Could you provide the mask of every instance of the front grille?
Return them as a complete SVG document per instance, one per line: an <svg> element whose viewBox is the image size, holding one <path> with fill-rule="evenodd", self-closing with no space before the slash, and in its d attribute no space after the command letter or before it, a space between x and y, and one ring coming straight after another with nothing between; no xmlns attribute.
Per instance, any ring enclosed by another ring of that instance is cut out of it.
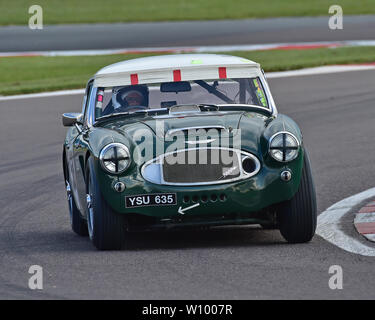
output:
<svg viewBox="0 0 375 320"><path fill-rule="evenodd" d="M201 148L191 148L180 150L162 155L145 163L141 170L142 175L145 180L155 184L168 185L182 185L180 186L220 184L248 178L257 174L260 169L260 162L254 155L240 150L234 149L215 147L203 147ZM252 161L251 164L246 162ZM245 162L245 167L242 166Z"/></svg>
<svg viewBox="0 0 375 320"><path fill-rule="evenodd" d="M180 152L174 153L164 157L163 168L163 178L166 183L188 183L211 182L215 182L221 180L225 180L239 177L241 172L240 171L239 161L237 153L231 150L209 149L190 149Z"/></svg>

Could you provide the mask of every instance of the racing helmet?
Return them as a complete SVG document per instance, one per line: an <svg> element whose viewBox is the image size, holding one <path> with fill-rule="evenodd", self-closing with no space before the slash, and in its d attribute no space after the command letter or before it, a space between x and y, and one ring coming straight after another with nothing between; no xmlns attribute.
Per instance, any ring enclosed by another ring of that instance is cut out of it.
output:
<svg viewBox="0 0 375 320"><path fill-rule="evenodd" d="M143 107L148 107L149 101L149 92L147 86L143 85L130 85L132 86L118 87L114 87L112 91L112 103L115 110L119 108L138 107L136 106Z"/></svg>

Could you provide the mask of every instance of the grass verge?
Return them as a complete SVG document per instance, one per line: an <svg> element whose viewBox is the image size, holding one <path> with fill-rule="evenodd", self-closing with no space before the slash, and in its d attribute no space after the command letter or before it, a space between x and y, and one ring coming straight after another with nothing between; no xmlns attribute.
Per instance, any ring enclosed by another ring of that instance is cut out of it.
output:
<svg viewBox="0 0 375 320"><path fill-rule="evenodd" d="M22 57L0 58L0 95L8 95L78 88L83 88L90 77L101 68L112 63L134 58L152 55L150 54L129 54L127 55L89 56L69 57ZM228 52L224 54L241 56L259 62L266 72L290 70L323 65L375 62L375 47L354 47L352 48L342 48L330 49L324 48L305 50L280 50L264 51L242 52Z"/></svg>
<svg viewBox="0 0 375 320"><path fill-rule="evenodd" d="M341 5L345 15L352 14L375 14L375 0L337 0L333 2L329 0L304 1L300 0L269 0L265 1L251 0L238 0L234 1L222 0L128 0L79 0L38 0L37 4L43 8L44 24L81 23L104 23L123 22L156 21L201 20L257 18L295 16L309 16L328 15L328 8L333 4ZM27 25L30 15L27 10L30 6L36 4L34 0L20 0L12 1L0 0L0 25L9 25L14 24Z"/></svg>

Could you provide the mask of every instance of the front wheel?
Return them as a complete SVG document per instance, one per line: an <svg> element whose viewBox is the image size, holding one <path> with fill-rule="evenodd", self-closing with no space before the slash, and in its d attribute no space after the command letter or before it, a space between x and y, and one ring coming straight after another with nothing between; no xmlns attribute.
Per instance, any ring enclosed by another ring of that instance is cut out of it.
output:
<svg viewBox="0 0 375 320"><path fill-rule="evenodd" d="M89 237L97 249L102 250L116 250L121 249L124 243L126 230L125 229L125 223L123 217L112 210L103 197L95 174L93 158L89 157L86 173L87 195L87 221Z"/></svg>
<svg viewBox="0 0 375 320"><path fill-rule="evenodd" d="M279 228L282 235L289 243L301 243L308 242L311 240L315 233L317 222L317 213L316 196L314 184L312 176L309 158L306 150L304 150L304 160L300 185L298 191L292 199L281 204L278 212Z"/></svg>

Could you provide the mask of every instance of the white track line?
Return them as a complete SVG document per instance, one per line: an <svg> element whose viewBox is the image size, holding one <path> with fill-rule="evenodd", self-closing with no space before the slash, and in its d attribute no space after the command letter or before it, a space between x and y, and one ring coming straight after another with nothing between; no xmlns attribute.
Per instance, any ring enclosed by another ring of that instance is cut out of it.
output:
<svg viewBox="0 0 375 320"><path fill-rule="evenodd" d="M365 237L370 241L375 242L375 234L364 234Z"/></svg>
<svg viewBox="0 0 375 320"><path fill-rule="evenodd" d="M0 101L17 100L21 99L38 98L49 97L67 95L73 95L80 94L84 95L85 89L76 89L74 90L67 90L55 91L38 93L30 94L26 94L7 96L0 96Z"/></svg>
<svg viewBox="0 0 375 320"><path fill-rule="evenodd" d="M288 77L297 76L302 76L324 74L343 72L365 70L375 70L375 64L360 64L358 65L337 65L309 68L302 69L290 71L276 72L272 72L266 73L267 79ZM27 94L8 96L0 96L0 101L16 100L20 99L39 98L56 96L69 95L83 94L85 89L77 89L75 90L67 90L48 92L39 93L31 94Z"/></svg>
<svg viewBox="0 0 375 320"><path fill-rule="evenodd" d="M306 68L297 70L278 72L274 72L266 73L266 78L280 78L294 76L298 76L315 75L333 73L345 72L352 71L371 70L375 69L375 64L356 64L358 65L352 64L354 65L337 65L325 66L310 68Z"/></svg>
<svg viewBox="0 0 375 320"><path fill-rule="evenodd" d="M323 47L329 48L346 47L371 46L375 46L375 40L349 40L347 41L332 41L310 42L284 43L257 44L249 45L245 44L239 45L206 46L174 47L161 47L147 48L143 47L139 48L98 49L80 50L66 50L44 51L8 52L0 52L0 57L14 57L37 56L76 56L99 55L125 54L144 53L162 53L166 52L171 53L183 53L221 52L238 51L250 51L267 50L290 49L307 49Z"/></svg>
<svg viewBox="0 0 375 320"><path fill-rule="evenodd" d="M340 227L340 219L346 214L352 210L351 209L367 199L375 197L375 188L373 188L344 199L338 202L330 207L318 216L318 224L316 233L324 239L340 248L349 252L365 256L375 256L375 248L373 247L367 246L356 239L344 233Z"/></svg>

